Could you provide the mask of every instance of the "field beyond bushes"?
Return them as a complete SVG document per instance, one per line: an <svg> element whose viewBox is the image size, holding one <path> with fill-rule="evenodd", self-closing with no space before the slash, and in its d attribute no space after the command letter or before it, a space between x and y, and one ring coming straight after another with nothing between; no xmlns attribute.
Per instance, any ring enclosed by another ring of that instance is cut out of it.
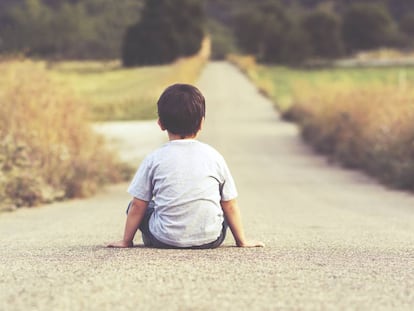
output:
<svg viewBox="0 0 414 311"><path fill-rule="evenodd" d="M153 119L157 117L156 110L156 103L163 90L172 83L195 83L210 54L210 41L207 37L203 42L202 47L198 54L186 58L182 58L171 64L167 65L140 67L124 69L119 62L61 62L44 64L55 79L68 86L74 93L85 101L90 109L92 118L96 121L115 120L130 120Z"/></svg>
<svg viewBox="0 0 414 311"><path fill-rule="evenodd" d="M300 125L303 137L319 151L329 155L332 160L337 161L348 167L362 169L389 185L414 191L414 68L395 67L377 68L338 68L307 70L290 69L274 66L259 66L252 57L231 56L230 60L246 73L262 92L272 98L285 118L296 122Z"/></svg>

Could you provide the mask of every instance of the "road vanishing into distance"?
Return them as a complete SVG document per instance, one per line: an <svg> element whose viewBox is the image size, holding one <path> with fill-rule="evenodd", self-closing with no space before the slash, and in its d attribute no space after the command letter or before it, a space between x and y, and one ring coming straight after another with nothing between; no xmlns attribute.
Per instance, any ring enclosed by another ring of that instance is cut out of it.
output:
<svg viewBox="0 0 414 311"><path fill-rule="evenodd" d="M209 143L223 154L236 180L243 220L248 237L266 242L266 248L243 249L235 248L230 232L223 246L213 250L161 250L142 247L139 232L136 237L137 247L129 249L108 249L106 243L122 238L126 206L130 199L126 191L127 183L102 189L97 196L87 199L56 203L38 208L20 210L0 215L0 311L25 310L281 310L414 310L414 194L388 189L361 173L343 169L328 162L325 158L315 154L301 140L296 127L281 120L273 107L237 69L224 62L213 62L206 66L197 84L207 99L206 121L200 140ZM145 122L109 123L97 126L99 131L107 134L111 146L119 150L123 158L138 165L144 154L165 142L165 134L158 130L155 121Z"/></svg>

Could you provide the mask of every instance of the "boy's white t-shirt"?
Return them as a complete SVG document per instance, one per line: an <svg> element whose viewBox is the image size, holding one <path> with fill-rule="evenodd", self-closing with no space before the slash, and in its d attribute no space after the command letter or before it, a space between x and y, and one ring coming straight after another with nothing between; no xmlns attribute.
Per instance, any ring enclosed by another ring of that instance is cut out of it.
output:
<svg viewBox="0 0 414 311"><path fill-rule="evenodd" d="M169 245L181 247L197 246L215 241L220 235L222 230L223 216L220 201L227 201L237 197L237 192L233 178L223 157L213 148L208 145L193 139L172 140L147 156L138 169L128 189L128 193L137 198L146 201L154 201L155 209L149 222L150 231L158 240Z"/></svg>

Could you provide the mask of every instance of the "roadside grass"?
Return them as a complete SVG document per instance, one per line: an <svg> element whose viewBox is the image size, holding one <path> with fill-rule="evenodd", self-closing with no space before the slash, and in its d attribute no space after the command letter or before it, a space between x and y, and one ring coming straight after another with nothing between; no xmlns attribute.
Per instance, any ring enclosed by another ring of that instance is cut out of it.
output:
<svg viewBox="0 0 414 311"><path fill-rule="evenodd" d="M297 96L304 94L317 93L320 88L331 89L335 92L344 92L366 87L373 87L380 88L384 86L388 86L396 87L399 91L402 89L407 89L414 84L414 67L398 67L336 68L306 69L295 69L279 66L268 66L257 64L254 58L249 56L230 55L228 60L242 70L262 92L274 101L276 106L282 113L289 109L295 104Z"/></svg>
<svg viewBox="0 0 414 311"><path fill-rule="evenodd" d="M129 173L129 168L117 160L117 156L104 148L102 138L93 132L90 126L86 106L67 89L55 83L41 64L28 60L9 60L0 62L0 102L0 210L24 206L33 206L67 198L88 196L94 193L104 184L124 180Z"/></svg>
<svg viewBox="0 0 414 311"><path fill-rule="evenodd" d="M318 151L329 155L331 159L351 168L359 168L364 170L390 186L414 191L414 67L350 68L333 68L305 70L258 65L249 57L232 56L230 60L246 73L259 89L273 100L284 118L296 122L300 125L303 137Z"/></svg>

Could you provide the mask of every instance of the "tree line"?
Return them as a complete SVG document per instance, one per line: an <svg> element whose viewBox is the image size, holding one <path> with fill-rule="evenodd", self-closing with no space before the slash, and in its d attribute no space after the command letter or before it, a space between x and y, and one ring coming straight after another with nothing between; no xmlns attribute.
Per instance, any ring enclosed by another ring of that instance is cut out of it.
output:
<svg viewBox="0 0 414 311"><path fill-rule="evenodd" d="M299 64L310 59L332 59L352 54L356 52L375 49L383 47L392 47L402 49L412 48L414 44L414 13L408 12L396 20L384 1L362 1L339 5L331 1L320 2L319 6L306 10L298 10L295 6L288 7L278 0L257 1L254 5L238 11L232 18L231 24L239 46L243 51L254 55L262 62L290 64Z"/></svg>
<svg viewBox="0 0 414 311"><path fill-rule="evenodd" d="M205 25L205 15L203 6L201 1L189 0L146 0L143 7L140 20L128 28L123 41L122 50L122 58L124 66L149 65L171 62L179 57L192 55L198 52L205 34L204 23Z"/></svg>
<svg viewBox="0 0 414 311"><path fill-rule="evenodd" d="M142 0L124 0L120 1L100 0L85 0L81 1L71 0L0 0L0 53L18 53L30 56L64 59L110 59L119 58L122 41L126 28L137 20L143 4Z"/></svg>
<svg viewBox="0 0 414 311"><path fill-rule="evenodd" d="M262 62L289 64L300 64L310 59L333 59L351 54L355 52L383 47L410 48L414 47L414 6L403 0L346 0L340 1L318 0L127 0L120 1L98 0L0 0L0 53L18 52L24 55L66 59L111 59L121 57L125 66L146 65L169 62L181 56L192 55L199 47L203 36L209 32L212 37L214 58L223 58L226 53L236 51L253 54Z"/></svg>

